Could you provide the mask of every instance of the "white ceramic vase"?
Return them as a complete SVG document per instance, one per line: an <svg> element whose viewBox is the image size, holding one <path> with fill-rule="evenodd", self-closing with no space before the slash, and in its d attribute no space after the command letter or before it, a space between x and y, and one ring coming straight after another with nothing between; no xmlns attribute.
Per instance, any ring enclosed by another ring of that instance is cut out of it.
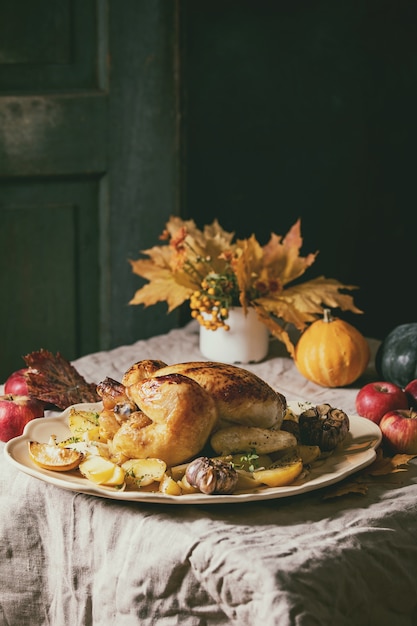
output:
<svg viewBox="0 0 417 626"><path fill-rule="evenodd" d="M231 330L219 328L213 331L200 326L200 350L203 356L212 361L228 363L243 363L259 362L267 356L269 347L269 332L267 328L258 318L254 309L248 307L246 316L242 307L234 307L229 310L227 323Z"/></svg>

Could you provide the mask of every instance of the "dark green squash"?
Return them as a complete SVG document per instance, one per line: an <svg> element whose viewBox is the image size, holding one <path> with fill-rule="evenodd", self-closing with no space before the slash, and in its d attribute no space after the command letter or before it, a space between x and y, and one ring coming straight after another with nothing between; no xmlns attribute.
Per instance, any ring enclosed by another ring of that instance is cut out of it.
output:
<svg viewBox="0 0 417 626"><path fill-rule="evenodd" d="M403 324L396 327L387 335L378 348L375 359L375 364L376 370L379 376L383 381L392 382L403 388L412 380L417 379L417 323L411 323Z"/></svg>

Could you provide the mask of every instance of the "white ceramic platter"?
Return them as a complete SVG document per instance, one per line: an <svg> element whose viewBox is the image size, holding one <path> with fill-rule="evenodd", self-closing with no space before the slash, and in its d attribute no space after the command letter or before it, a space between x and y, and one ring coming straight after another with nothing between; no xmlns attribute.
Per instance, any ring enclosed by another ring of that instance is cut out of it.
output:
<svg viewBox="0 0 417 626"><path fill-rule="evenodd" d="M115 500L167 504L216 504L249 502L275 499L293 496L322 488L336 483L371 464L376 456L376 449L381 441L381 432L378 426L369 420L356 416L350 416L350 430L343 443L327 458L316 463L304 479L285 487L259 488L255 491L225 495L207 495L200 493L178 496L171 496L159 493L128 490L122 491L98 486L80 475L77 471L69 472L55 472L41 469L32 462L28 453L28 441L48 442L51 435L55 435L58 441L66 439L72 435L67 424L70 407L57 416L50 416L33 420L27 424L22 435L11 440L5 446L5 454L8 461L26 474L58 487L72 491ZM73 405L84 410L100 410L101 403ZM288 402L289 406L300 412L300 402Z"/></svg>

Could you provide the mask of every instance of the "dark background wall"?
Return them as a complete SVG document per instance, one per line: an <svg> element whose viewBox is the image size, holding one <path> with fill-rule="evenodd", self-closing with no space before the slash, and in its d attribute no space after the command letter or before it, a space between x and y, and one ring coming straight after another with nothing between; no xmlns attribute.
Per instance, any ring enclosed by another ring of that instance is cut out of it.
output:
<svg viewBox="0 0 417 626"><path fill-rule="evenodd" d="M353 295L364 315L343 315L367 335L382 338L394 325L416 320L413 273L417 268L417 256L414 235L417 224L415 199L417 80L417 3L411 0L350 0L296 1L256 0L200 1L186 0L183 4L183 73L186 149L185 213L202 225L217 216L224 227L243 237L255 232L264 244L272 231L283 235L300 216L306 252L321 251L305 278L323 274L360 287Z"/></svg>

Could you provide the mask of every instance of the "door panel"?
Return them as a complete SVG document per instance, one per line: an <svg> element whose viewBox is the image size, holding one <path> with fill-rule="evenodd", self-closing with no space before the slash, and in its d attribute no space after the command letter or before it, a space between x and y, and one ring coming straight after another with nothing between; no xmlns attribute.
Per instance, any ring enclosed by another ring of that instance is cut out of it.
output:
<svg viewBox="0 0 417 626"><path fill-rule="evenodd" d="M31 93L75 89L90 89L97 88L102 75L97 71L101 63L105 64L105 57L97 58L98 42L102 47L107 41L103 29L106 20L107 2L100 0L96 2L88 0L2 0L0 7L0 83L2 90Z"/></svg>
<svg viewBox="0 0 417 626"><path fill-rule="evenodd" d="M93 178L75 180L60 180L46 181L30 179L2 185L2 199L0 241L0 265L2 269L2 293L8 295L2 298L2 313L8 310L7 329L2 341L2 354L22 356L41 347L60 352L65 356L84 351L93 351L98 346L99 290L99 258L97 233L99 229L98 208L97 202L99 181ZM21 358L17 365L24 364Z"/></svg>
<svg viewBox="0 0 417 626"><path fill-rule="evenodd" d="M29 96L17 97L8 96L0 98L0 158L3 176L54 176L96 172L104 172L107 164L106 150L107 96L103 94L83 94Z"/></svg>

